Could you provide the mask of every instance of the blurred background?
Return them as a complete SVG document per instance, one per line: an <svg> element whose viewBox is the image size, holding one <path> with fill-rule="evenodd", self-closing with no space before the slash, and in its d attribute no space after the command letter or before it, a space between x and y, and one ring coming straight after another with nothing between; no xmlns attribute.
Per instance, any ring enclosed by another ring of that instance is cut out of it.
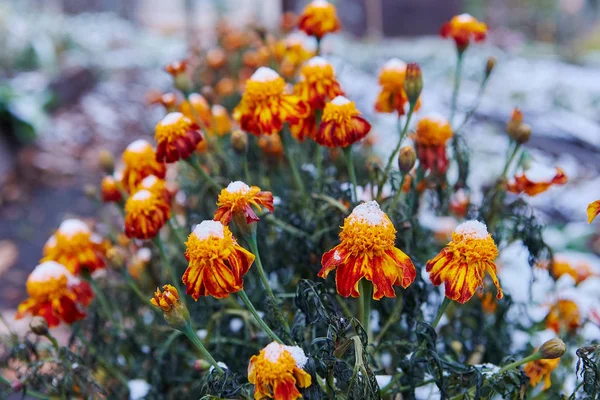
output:
<svg viewBox="0 0 600 400"><path fill-rule="evenodd" d="M98 166L98 151L107 149L117 156L128 143L140 137L152 138L154 126L164 110L147 102L150 91L170 91L172 78L162 70L165 64L186 57L188 47L209 49L215 46L215 28L222 17L236 27L252 24L278 29L283 11L301 12L306 0L0 0L0 280L4 281L0 295L0 309L11 309L23 299L26 276L39 261L43 244L66 216L92 217L99 206L84 193L98 187L102 173ZM468 131L468 141L474 151L472 186L483 185L499 173L507 144L503 129L513 107L518 106L524 111L526 121L533 126L533 138L528 145L533 158L549 165L560 165L570 178L570 184L531 200L552 228L548 236L551 244L564 248L580 246L558 237L578 238L589 234L591 228L582 223L586 204L600 196L600 0L336 0L344 32L325 38L322 49L334 64L343 87L375 127L376 145L384 155L388 137L394 140L395 117L372 112L377 90L377 71L391 56L422 64L425 81L422 113L435 112L447 114L456 57L453 43L438 37L439 27L457 13L469 12L490 26L489 40L468 50L460 102L465 108L474 100L488 55L499 59L481 105ZM597 235L591 249L599 249Z"/></svg>

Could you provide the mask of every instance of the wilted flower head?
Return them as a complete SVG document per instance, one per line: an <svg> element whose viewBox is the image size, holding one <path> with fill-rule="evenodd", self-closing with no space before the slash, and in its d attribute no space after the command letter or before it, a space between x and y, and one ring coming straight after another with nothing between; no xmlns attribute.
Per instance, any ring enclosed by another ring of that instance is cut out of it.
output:
<svg viewBox="0 0 600 400"><path fill-rule="evenodd" d="M503 298L503 293L496 275L496 269L495 260L498 255L498 250L485 225L480 222L472 220L459 225L452 234L452 239L440 253L426 264L426 269L433 284L436 286L445 283L445 294L448 298L464 304L472 297L478 287L482 286L486 271L490 276L497 289L497 299Z"/></svg>
<svg viewBox="0 0 600 400"><path fill-rule="evenodd" d="M577 305L574 301L566 299L560 299L551 307L546 319L546 327L553 330L557 333L561 333L564 330L570 333L580 327L581 323L580 311Z"/></svg>
<svg viewBox="0 0 600 400"><path fill-rule="evenodd" d="M68 219L63 221L56 232L46 243L43 250L43 256L42 261L55 261L64 266L73 274L78 274L84 269L92 272L98 269L105 267L105 258L107 247L107 243L98 236L94 234L84 222L78 219Z"/></svg>
<svg viewBox="0 0 600 400"><path fill-rule="evenodd" d="M597 200L590 203L587 208L588 223L591 224L592 222L600 212L600 200Z"/></svg>
<svg viewBox="0 0 600 400"><path fill-rule="evenodd" d="M156 159L162 162L173 163L181 159L187 159L193 152L196 148L199 142L203 140L202 135L197 124L179 112L173 112L168 114L156 125L155 134L155 138L157 142Z"/></svg>
<svg viewBox="0 0 600 400"><path fill-rule="evenodd" d="M358 287L359 281L364 278L372 282L374 287L373 299L378 300L384 297L395 297L394 286L408 287L416 277L416 270L410 258L399 249L395 247L396 231L388 216L382 211L376 201L371 201L355 207L351 215L346 218L340 234L341 243L322 255L322 268L318 275L322 278L326 278L330 272L336 269L336 285L338 293L345 297L351 296L357 298L360 294Z"/></svg>
<svg viewBox="0 0 600 400"><path fill-rule="evenodd" d="M357 109L355 103L342 96L338 96L325 105L320 126L314 140L320 145L332 148L335 147L346 147L364 138L370 132L371 128L370 123L360 116L361 114Z"/></svg>
<svg viewBox="0 0 600 400"><path fill-rule="evenodd" d="M449 121L444 118L435 116L423 117L417 124L416 131L412 137L415 142L415 144L421 167L426 170L435 171L439 173L445 173L448 167L449 162L446 153L446 142L454 135Z"/></svg>
<svg viewBox="0 0 600 400"><path fill-rule="evenodd" d="M272 342L260 351L259 355L252 356L248 368L248 376L249 382L255 385L254 399L258 399L271 398L277 400L295 400L302 397L297 388L305 388L311 385L311 376L303 369L308 359L301 348L297 346L287 346L276 342Z"/></svg>
<svg viewBox="0 0 600 400"><path fill-rule="evenodd" d="M175 287L169 284L165 284L162 292L157 288L153 298L150 299L151 303L162 310L165 319L170 326L176 329L183 329L190 322L189 312L184 303L180 300L178 291Z"/></svg>
<svg viewBox="0 0 600 400"><path fill-rule="evenodd" d="M222 189L218 197L217 204L218 208L215 212L214 217L214 221L221 221L224 225L228 225L233 217L236 222L241 222L245 224L250 224L259 220L252 208L253 207L260 211L261 206L267 208L270 212L274 212L273 200L273 196L271 192L261 191L260 187L254 186L251 187L241 181L233 181L226 188Z"/></svg>
<svg viewBox="0 0 600 400"><path fill-rule="evenodd" d="M375 104L375 111L383 113L390 113L395 112L399 115L404 115L406 112L406 107L408 103L408 97L406 93L404 85L406 76L407 64L397 58L392 58L384 64L379 73L379 83L381 90ZM420 100L416 105L417 111L420 106Z"/></svg>
<svg viewBox="0 0 600 400"><path fill-rule="evenodd" d="M150 175L154 175L162 179L166 174L166 165L162 162L157 161L156 155L152 146L146 140L140 139L129 144L123 153L122 159L124 164L124 168L122 172L122 183L126 190L130 193L137 187L143 178Z"/></svg>
<svg viewBox="0 0 600 400"><path fill-rule="evenodd" d="M484 23L479 21L469 14L465 13L453 17L450 21L444 24L441 29L441 35L446 38L453 38L459 51L464 51L472 39L476 42L484 40L487 34L487 25Z"/></svg>
<svg viewBox="0 0 600 400"><path fill-rule="evenodd" d="M301 100L298 96L285 94L285 81L272 69L265 67L260 67L246 83L245 91L240 102L234 111L234 118L240 123L240 127L244 130L258 136L262 134L270 135L279 132L285 122L295 123L301 118L305 118L310 111L307 103Z"/></svg>
<svg viewBox="0 0 600 400"><path fill-rule="evenodd" d="M514 177L513 181L507 183L507 190L513 193L519 194L524 193L530 196L534 196L544 192L554 185L562 185L567 183L568 179L564 172L561 168L550 168L537 164L531 168Z"/></svg>
<svg viewBox="0 0 600 400"><path fill-rule="evenodd" d="M142 189L137 191L129 197L125 205L125 233L127 237L141 239L151 239L157 236L160 229L163 227L170 217L171 213L170 205L163 196L160 196L146 189Z"/></svg>
<svg viewBox="0 0 600 400"><path fill-rule="evenodd" d="M526 375L530 380L530 385L533 387L537 386L543 380L544 384L543 389L545 390L551 387L551 374L554 369L559 365L560 358L556 358L554 359L542 359L533 361L526 363L523 369Z"/></svg>
<svg viewBox="0 0 600 400"><path fill-rule="evenodd" d="M344 94L335 76L335 72L333 67L328 61L321 57L317 56L312 58L305 63L301 70L301 80L295 86L294 91L300 98L308 102L313 109L323 109L326 102L331 100L336 97Z"/></svg>
<svg viewBox="0 0 600 400"><path fill-rule="evenodd" d="M197 301L200 296L212 296L216 298L224 298L243 289L243 277L249 269L255 258L254 255L239 245L227 226L222 225L219 221L203 221L194 228L187 241L185 256L189 263L182 279L187 288L187 294L191 296Z"/></svg>
<svg viewBox="0 0 600 400"><path fill-rule="evenodd" d="M48 323L49 327L57 326L62 321L69 324L82 319L86 316L83 308L89 304L93 297L93 293L88 283L80 280L73 276L66 267L54 261L45 261L37 266L30 274L26 283L27 292L30 297L20 304L15 318L19 319L28 314L43 317Z"/></svg>
<svg viewBox="0 0 600 400"><path fill-rule="evenodd" d="M325 0L314 0L306 6L299 17L298 24L299 29L310 35L320 39L327 34L339 31L341 27L341 25L337 15L336 9L334 5Z"/></svg>

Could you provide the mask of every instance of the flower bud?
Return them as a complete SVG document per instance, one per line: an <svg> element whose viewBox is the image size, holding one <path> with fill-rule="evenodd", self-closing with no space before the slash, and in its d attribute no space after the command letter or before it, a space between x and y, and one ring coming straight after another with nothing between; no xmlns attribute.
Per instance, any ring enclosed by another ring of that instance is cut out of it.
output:
<svg viewBox="0 0 600 400"><path fill-rule="evenodd" d="M186 60L182 60L168 64L165 68L165 71L173 77L174 81L174 86L178 89L185 93L186 93L191 89L192 85L191 79L188 73L188 64Z"/></svg>
<svg viewBox="0 0 600 400"><path fill-rule="evenodd" d="M408 99L410 104L414 106L416 103L419 97L423 87L423 83L422 74L419 64L415 63L409 63L406 68L406 72L404 84L404 88Z"/></svg>
<svg viewBox="0 0 600 400"><path fill-rule="evenodd" d="M417 156L415 150L410 146L405 146L400 149L398 160L398 166L401 171L406 174L414 167L416 160Z"/></svg>
<svg viewBox="0 0 600 400"><path fill-rule="evenodd" d="M181 302L177 289L171 285L167 284L163 286L163 291L162 293L158 287L153 298L150 300L153 305L160 308L163 312L164 320L173 328L179 330L183 330L189 325L190 321L189 311L183 302Z"/></svg>
<svg viewBox="0 0 600 400"><path fill-rule="evenodd" d="M531 134L532 130L530 125L526 124L521 124L517 129L515 133L514 139L517 143L522 144L528 142L531 136Z"/></svg>
<svg viewBox="0 0 600 400"><path fill-rule="evenodd" d="M554 338L547 341L539 348L538 353L540 354L542 359L554 359L562 357L566 351L566 345L560 338Z"/></svg>
<svg viewBox="0 0 600 400"><path fill-rule="evenodd" d="M48 324L45 318L44 318L40 316L37 316L33 317L29 325L31 331L37 335L42 336L47 334L48 332Z"/></svg>
<svg viewBox="0 0 600 400"><path fill-rule="evenodd" d="M242 154L246 153L248 146L248 135L244 131L237 129L232 132L231 137L231 144L234 149L238 154Z"/></svg>
<svg viewBox="0 0 600 400"><path fill-rule="evenodd" d="M489 78L496 65L497 62L495 57L490 56L487 60L485 70L485 79Z"/></svg>
<svg viewBox="0 0 600 400"><path fill-rule="evenodd" d="M101 168L106 174L111 175L114 171L114 164L115 166L114 158L112 154L112 153L105 149L103 149L99 151L98 156L98 161Z"/></svg>
<svg viewBox="0 0 600 400"><path fill-rule="evenodd" d="M211 364L205 360L201 359L196 359L194 362L193 366L196 371L203 372L209 370L209 369L211 366Z"/></svg>

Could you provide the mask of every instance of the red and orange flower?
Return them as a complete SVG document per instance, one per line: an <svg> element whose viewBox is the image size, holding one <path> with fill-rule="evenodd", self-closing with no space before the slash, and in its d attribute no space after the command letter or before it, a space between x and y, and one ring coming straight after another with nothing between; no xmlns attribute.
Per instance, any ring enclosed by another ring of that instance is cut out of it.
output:
<svg viewBox="0 0 600 400"><path fill-rule="evenodd" d="M313 110L318 109L323 109L328 101L332 100L338 96L343 96L344 94L336 78L334 68L328 61L321 57L317 56L312 58L304 64L300 72L301 80L294 86L294 92L301 98L307 101Z"/></svg>
<svg viewBox="0 0 600 400"><path fill-rule="evenodd" d="M183 115L192 121L196 121L201 127L205 129L211 126L212 120L211 108L207 100L201 95L197 93L193 93L188 96L188 99L181 104L180 110Z"/></svg>
<svg viewBox="0 0 600 400"><path fill-rule="evenodd" d="M324 36L329 33L337 32L341 29L341 25L337 15L336 9L334 5L325 0L314 0L304 8L304 9L298 20L298 27L307 34L315 37L320 40Z"/></svg>
<svg viewBox="0 0 600 400"><path fill-rule="evenodd" d="M347 147L367 136L371 129L370 123L360 116L361 114L357 109L355 103L342 96L338 96L325 105L320 126L315 137L315 141L320 145L332 148L337 147Z"/></svg>
<svg viewBox="0 0 600 400"><path fill-rule="evenodd" d="M264 134L270 135L279 132L285 122L296 123L299 119L307 117L310 111L307 103L301 100L298 96L285 94L285 81L272 69L265 67L260 67L247 82L241 101L234 111L234 118L239 122L242 129L257 136Z"/></svg>
<svg viewBox="0 0 600 400"><path fill-rule="evenodd" d="M588 205L587 209L588 223L589 224L591 224L594 219L600 214L600 200L596 200Z"/></svg>
<svg viewBox="0 0 600 400"><path fill-rule="evenodd" d="M524 193L530 196L534 196L544 192L554 185L563 185L567 183L568 179L563 170L559 168L554 169L545 167L541 165L535 165L535 166L514 177L513 181L507 183L507 191L518 194Z"/></svg>
<svg viewBox="0 0 600 400"><path fill-rule="evenodd" d="M444 24L441 29L441 36L445 38L453 38L460 52L464 51L472 40L476 42L482 41L486 38L487 32L487 25L484 23L479 21L469 14L465 13L453 17L450 21Z"/></svg>
<svg viewBox="0 0 600 400"><path fill-rule="evenodd" d="M140 139L129 144L123 153L122 159L124 164L124 168L122 172L122 183L128 193L132 193L143 179L147 176L154 175L162 179L166 176L166 165L162 162L157 161L156 154L152 146L146 140Z"/></svg>
<svg viewBox="0 0 600 400"><path fill-rule="evenodd" d="M245 224L249 224L259 221L259 219L252 207L260 211L262 206L266 208L271 212L274 212L273 200L273 196L271 192L263 191L257 186L249 186L241 181L233 181L226 188L222 189L218 197L217 204L218 208L215 212L214 217L214 221L220 221L223 225L228 225L233 217L236 222L239 221Z"/></svg>
<svg viewBox="0 0 600 400"><path fill-rule="evenodd" d="M16 319L22 318L28 314L43 317L48 323L49 328L59 325L61 321L70 324L84 318L86 314L83 308L89 304L93 297L93 293L88 283L80 280L73 276L66 267L54 261L46 261L36 266L27 279L26 286L29 298L20 304L17 311Z"/></svg>
<svg viewBox="0 0 600 400"><path fill-rule="evenodd" d="M379 83L381 90L378 96L375 106L375 111L382 113L391 113L396 112L400 116L406 114L406 106L409 101L404 86L407 68L407 64L397 58L393 58L386 62L379 73ZM415 105L415 110L420 109L420 98Z"/></svg>
<svg viewBox="0 0 600 400"><path fill-rule="evenodd" d="M496 269L495 260L498 255L498 250L485 225L480 222L472 220L459 225L452 234L452 239L440 253L426 264L426 269L429 273L431 282L436 286L445 283L445 296L462 304L471 299L477 289L482 286L486 271L490 276L497 289L496 297L500 299L504 296L496 275Z"/></svg>
<svg viewBox="0 0 600 400"><path fill-rule="evenodd" d="M111 176L106 176L102 179L101 186L101 194L103 202L120 202L122 199L122 195L119 189L119 183L115 177Z"/></svg>
<svg viewBox="0 0 600 400"><path fill-rule="evenodd" d="M125 205L125 233L127 237L141 239L151 239L157 236L159 231L166 223L171 215L170 203L166 202L164 197L156 194L146 189L136 191L133 195L129 197Z"/></svg>
<svg viewBox="0 0 600 400"><path fill-rule="evenodd" d="M179 160L184 160L191 156L197 146L203 139L201 132L198 125L190 119L178 112L173 112L168 114L156 125L155 134L155 138L157 142L156 159L161 162L173 163Z"/></svg>
<svg viewBox="0 0 600 400"><path fill-rule="evenodd" d="M395 247L396 231L390 219L380 208L376 201L371 201L355 207L352 213L344 220L344 224L339 235L341 243L322 255L322 268L318 276L325 279L330 272L336 269L336 282L337 292L342 296L359 297L360 293L358 289L359 281L364 278L372 282L374 288L373 299L379 300L383 297L395 297L394 286L408 287L414 280L416 276L416 270L410 258L399 249Z"/></svg>
<svg viewBox="0 0 600 400"><path fill-rule="evenodd" d="M187 294L192 296L197 301L200 296L212 296L216 298L227 298L230 293L234 293L243 289L243 276L247 273L255 258L254 255L239 245L229 229L218 221L204 221L196 226L186 242L186 248L185 256L189 263L182 279L187 288Z"/></svg>
<svg viewBox="0 0 600 400"><path fill-rule="evenodd" d="M442 174L447 171L449 163L446 152L446 144L453 134L452 128L448 120L442 117L430 116L422 118L417 124L416 132L411 136L414 140L421 167L425 170L433 171Z"/></svg>
<svg viewBox="0 0 600 400"><path fill-rule="evenodd" d="M572 332L581 326L581 318L579 309L577 305L574 301L566 299L560 299L551 307L546 319L546 327L553 330L558 334L562 331Z"/></svg>
<svg viewBox="0 0 600 400"><path fill-rule="evenodd" d="M530 385L533 387L537 386L543 380L544 384L543 389L545 390L551 387L551 374L554 369L556 369L560 362L560 358L555 358L553 359L542 359L533 361L526 363L523 369L526 375L530 380Z"/></svg>
<svg viewBox="0 0 600 400"><path fill-rule="evenodd" d="M302 348L295 346L287 346L276 342L272 342L260 351L258 355L252 356L248 369L248 378L249 382L255 385L254 399L258 400L260 399L271 398L277 400L295 400L303 397L297 388L305 388L310 386L312 382L311 375L306 372L303 368L308 360Z"/></svg>
<svg viewBox="0 0 600 400"><path fill-rule="evenodd" d="M170 204L171 200L171 193L167 187L166 180L160 179L153 175L150 175L142 180L140 184L137 189L137 191L145 189L149 191L155 195L159 197L163 197L166 203Z"/></svg>
<svg viewBox="0 0 600 400"><path fill-rule="evenodd" d="M564 275L568 275L574 280L576 285L580 284L588 278L594 275L594 273L588 264L584 263L575 264L573 262L561 257L556 257L552 264L551 274L553 278L557 280Z"/></svg>
<svg viewBox="0 0 600 400"><path fill-rule="evenodd" d="M284 39L278 42L274 47L273 53L280 64L279 70L284 77L293 78L297 73L302 64L315 55L316 47L315 38L307 36L301 32L296 32L289 35Z"/></svg>
<svg viewBox="0 0 600 400"><path fill-rule="evenodd" d="M84 269L92 272L98 269L104 268L106 264L105 258L108 247L107 242L92 232L89 228L83 221L76 219L68 219L63 221L56 232L46 243L43 250L43 255L42 262L47 261L55 261L66 267L73 274L78 274Z"/></svg>
<svg viewBox="0 0 600 400"><path fill-rule="evenodd" d="M230 118L228 112L226 108L220 105L214 105L212 108L213 124L210 125L210 133L214 135L220 136L224 136L232 130L232 126Z"/></svg>

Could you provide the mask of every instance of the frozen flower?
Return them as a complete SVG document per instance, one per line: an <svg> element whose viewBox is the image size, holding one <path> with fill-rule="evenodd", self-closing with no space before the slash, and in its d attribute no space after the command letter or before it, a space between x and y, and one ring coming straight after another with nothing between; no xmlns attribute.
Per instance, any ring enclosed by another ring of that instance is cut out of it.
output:
<svg viewBox="0 0 600 400"><path fill-rule="evenodd" d="M245 224L250 224L259 220L252 208L253 207L260 211L262 206L266 208L271 212L274 212L273 200L273 196L271 192L263 191L257 186L249 186L241 181L236 181L230 183L226 188L222 189L218 197L217 204L218 208L215 212L214 217L214 221L219 221L225 225L229 224L232 217L237 221L237 217L241 218Z"/></svg>
<svg viewBox="0 0 600 400"><path fill-rule="evenodd" d="M407 64L397 58L392 58L384 64L379 73L379 84L381 89L375 104L375 111L383 113L390 113L395 112L399 115L404 115L406 111L405 109L408 102L408 98L404 86L407 68ZM420 108L420 101L417 101L416 109Z"/></svg>
<svg viewBox="0 0 600 400"><path fill-rule="evenodd" d="M554 330L557 334L564 330L570 332L575 330L580 327L581 323L579 309L576 303L571 300L565 299L560 299L551 307L545 321L547 328Z"/></svg>
<svg viewBox="0 0 600 400"><path fill-rule="evenodd" d="M330 272L336 269L336 282L337 292L342 296L359 297L360 293L358 289L359 281L364 278L372 282L374 287L373 299L378 300L384 297L395 297L394 286L408 287L416 277L416 270L410 258L399 249L395 247L396 231L388 216L382 211L376 201L371 201L355 207L351 215L346 218L339 235L341 243L322 255L322 268L318 275L322 278L326 278Z"/></svg>
<svg viewBox="0 0 600 400"><path fill-rule="evenodd" d="M337 147L346 147L364 138L370 132L371 128L370 123L360 116L361 114L357 109L355 103L342 96L338 96L325 105L320 126L314 140L320 145L332 148Z"/></svg>
<svg viewBox="0 0 600 400"><path fill-rule="evenodd" d="M563 170L559 168L554 169L545 167L541 165L535 165L535 166L514 177L513 181L507 183L507 190L513 193L519 194L524 193L530 196L534 196L546 191L553 185L561 185L566 184L568 180Z"/></svg>
<svg viewBox="0 0 600 400"><path fill-rule="evenodd" d="M460 52L464 51L472 39L476 42L484 40L487 34L487 25L484 23L479 21L469 14L464 13L453 17L451 20L443 25L440 32L442 37L447 38L453 38Z"/></svg>
<svg viewBox="0 0 600 400"><path fill-rule="evenodd" d="M311 376L303 369L307 361L304 351L299 346L288 346L280 344L276 342L272 342L260 351L258 355L252 356L248 368L248 376L249 382L255 385L254 399L260 399L271 398L277 400L295 400L302 397L297 388L305 388L310 386L312 382Z"/></svg>
<svg viewBox="0 0 600 400"><path fill-rule="evenodd" d="M566 275L570 276L575 282L575 284L579 284L594 274L589 265L584 263L576 264L564 258L556 257L552 264L552 268L550 272L554 279L558 280L561 276Z"/></svg>
<svg viewBox="0 0 600 400"><path fill-rule="evenodd" d="M127 201L125 205L125 233L127 237L141 239L151 239L157 236L159 231L169 219L171 214L170 204L166 202L164 197L157 195L146 189L142 189L134 193Z"/></svg>
<svg viewBox="0 0 600 400"><path fill-rule="evenodd" d="M326 102L333 100L336 97L344 94L335 76L335 72L333 66L325 59L317 56L312 58L304 64L300 72L301 80L295 86L294 91L300 98L308 102L313 109L324 109Z"/></svg>
<svg viewBox="0 0 600 400"><path fill-rule="evenodd" d="M197 124L179 112L173 112L168 114L156 125L155 134L155 138L157 142L156 159L161 162L173 163L181 159L185 159L189 158L203 138L201 133Z"/></svg>
<svg viewBox="0 0 600 400"><path fill-rule="evenodd" d="M165 202L170 203L171 199L171 194L168 189L166 185L166 181L157 177L153 175L150 175L142 180L136 191L143 190L145 189L154 194L165 199Z"/></svg>
<svg viewBox="0 0 600 400"><path fill-rule="evenodd" d="M93 297L93 293L88 283L80 280L73 276L66 267L54 261L45 261L38 265L30 274L26 282L27 293L30 297L19 305L16 316L17 319L23 318L26 314L43 317L48 323L49 327L57 326L62 321L69 324L82 319L86 316L83 307L87 306Z"/></svg>
<svg viewBox="0 0 600 400"><path fill-rule="evenodd" d="M302 32L296 32L289 35L284 39L280 41L275 45L273 53L276 58L280 62L280 66L279 70L283 76L290 78L294 77L303 63L315 55L316 47L315 38L307 36Z"/></svg>
<svg viewBox="0 0 600 400"><path fill-rule="evenodd" d="M445 294L448 298L464 304L472 297L477 289L482 286L486 271L487 271L497 289L497 298L500 299L504 296L496 275L496 269L495 260L498 255L498 250L485 225L480 222L472 220L459 225L452 234L452 239L440 253L426 264L426 269L433 284L436 286L445 283Z"/></svg>
<svg viewBox="0 0 600 400"><path fill-rule="evenodd" d="M588 223L591 224L594 219L600 214L600 200L597 200L590 203L587 208Z"/></svg>
<svg viewBox="0 0 600 400"><path fill-rule="evenodd" d="M417 124L416 133L412 135L420 162L421 167L425 170L435 171L442 174L446 172L449 163L446 153L446 143L453 135L452 128L448 120L441 117L432 116L422 118Z"/></svg>
<svg viewBox="0 0 600 400"><path fill-rule="evenodd" d="M341 26L339 19L338 20L336 9L334 5L325 0L314 0L306 6L299 17L298 24L299 29L303 31L307 34L315 37L320 40L325 34L336 32L340 30Z"/></svg>
<svg viewBox="0 0 600 400"><path fill-rule="evenodd" d="M146 140L140 139L129 144L123 153L122 159L124 164L124 168L122 172L122 184L130 194L146 176L154 175L162 179L166 174L166 165L162 162L157 161L157 157L153 148Z"/></svg>

